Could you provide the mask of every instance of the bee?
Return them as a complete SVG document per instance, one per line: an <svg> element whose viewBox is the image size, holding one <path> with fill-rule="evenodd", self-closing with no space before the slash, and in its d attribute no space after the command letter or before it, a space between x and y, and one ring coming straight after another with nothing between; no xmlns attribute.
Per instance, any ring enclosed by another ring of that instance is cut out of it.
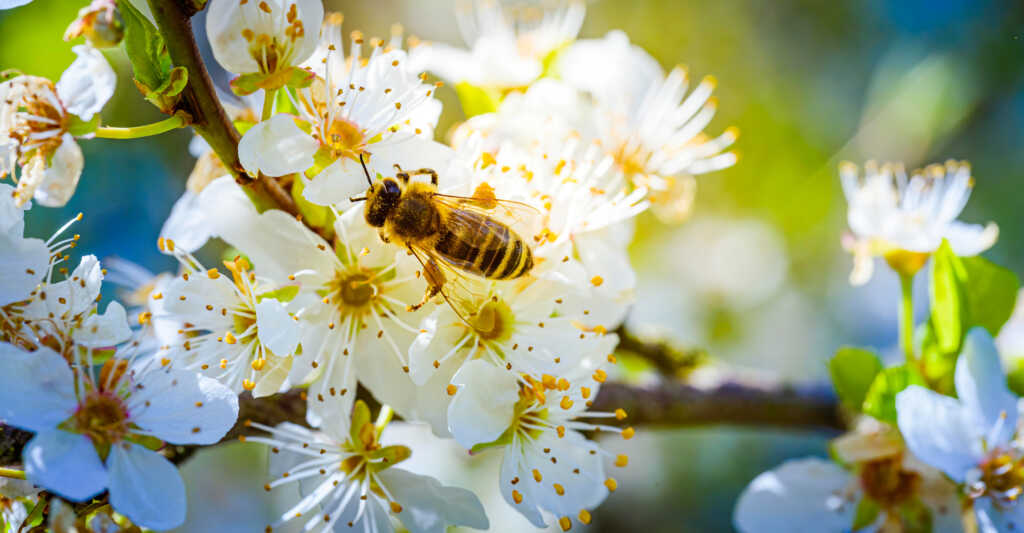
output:
<svg viewBox="0 0 1024 533"><path fill-rule="evenodd" d="M369 186L365 196L349 199L353 201L365 201L364 218L369 225L378 228L381 241L404 247L420 262L428 286L422 301L408 308L415 311L440 293L464 321L472 313L473 304L482 293L476 280L512 280L526 276L535 266L533 251L528 240L511 226L531 231L537 228L542 217L540 211L526 204L495 198L493 189L486 183L479 185L471 198L438 193L438 172L428 168L405 171L396 163L396 176L373 181L361 156L361 161ZM411 180L420 175L429 175L429 182Z"/></svg>

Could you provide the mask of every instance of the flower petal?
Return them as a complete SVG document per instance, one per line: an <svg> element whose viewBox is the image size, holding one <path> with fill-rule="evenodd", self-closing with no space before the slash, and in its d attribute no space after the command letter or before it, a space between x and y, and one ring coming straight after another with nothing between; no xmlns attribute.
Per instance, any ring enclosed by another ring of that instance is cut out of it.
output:
<svg viewBox="0 0 1024 533"><path fill-rule="evenodd" d="M317 141L297 126L293 116L285 114L278 114L251 127L240 140L238 148L239 159L246 172L253 176L257 176L261 172L267 176L276 177L299 172L304 172L314 164L313 156L318 148Z"/></svg>
<svg viewBox="0 0 1024 533"><path fill-rule="evenodd" d="M742 533L812 530L823 533L833 532L838 533L849 531L853 522L855 505L848 500L843 493L851 484L850 474L834 463L816 458L807 458L789 461L772 470L762 473L751 482L740 496L733 514L733 522L737 530Z"/></svg>
<svg viewBox="0 0 1024 533"><path fill-rule="evenodd" d="M462 488L442 486L440 482L432 477L419 475L397 468L383 470L379 475L384 484L395 499L403 508L398 516L404 526L412 533L444 533L449 525L465 526L477 529L488 529L489 523L482 505L474 493Z"/></svg>
<svg viewBox="0 0 1024 533"><path fill-rule="evenodd" d="M78 116L82 120L88 122L100 111L113 95L117 81L115 73L101 52L89 45L76 45L72 49L78 57L63 73L56 85L57 94L68 112Z"/></svg>
<svg viewBox="0 0 1024 533"><path fill-rule="evenodd" d="M38 204L47 207L62 207L68 202L75 191L84 166L84 158L81 150L71 133L65 133L59 146L43 172L42 176L34 192L33 197Z"/></svg>
<svg viewBox="0 0 1024 533"><path fill-rule="evenodd" d="M32 431L42 432L51 430L70 416L78 405L75 393L74 376L66 361L59 355L48 348L42 347L34 352L27 352L9 343L0 343L0 419L9 425Z"/></svg>
<svg viewBox="0 0 1024 533"><path fill-rule="evenodd" d="M957 483L963 482L968 471L976 465L981 456L981 441L984 435L969 411L957 399L942 395L919 386L913 385L896 395L896 404L899 428L906 442L908 449L922 461L944 472Z"/></svg>
<svg viewBox="0 0 1024 533"><path fill-rule="evenodd" d="M257 328L259 341L277 355L286 356L294 352L298 344L300 336L300 329L298 323L288 312L280 301L270 298L265 298L255 305L255 309L257 317Z"/></svg>
<svg viewBox="0 0 1024 533"><path fill-rule="evenodd" d="M305 199L314 204L321 205L330 205L341 204L346 206L351 205L349 199L359 195L367 190L364 172L360 163L347 158L340 158L312 178L304 182L303 195Z"/></svg>
<svg viewBox="0 0 1024 533"><path fill-rule="evenodd" d="M1000 357L993 339L983 327L975 327L969 331L965 339L963 349L956 366L955 383L958 397L969 413L977 419L977 424L991 432L986 437L990 446L996 446L1008 443L1016 429L1018 415L1017 399L1008 388Z"/></svg>
<svg viewBox="0 0 1024 533"><path fill-rule="evenodd" d="M235 423L238 415L238 397L227 387L216 380L193 372L179 370L169 367L146 368L159 363L151 360L140 364L137 371L140 388L134 390L128 399L128 408L132 421L149 434L175 444L213 444L219 441Z"/></svg>
<svg viewBox="0 0 1024 533"><path fill-rule="evenodd" d="M101 492L107 487L108 479L107 472L100 460L93 444L87 436L58 430L39 432L28 444L22 454L27 478L34 484L74 501L83 501Z"/></svg>
<svg viewBox="0 0 1024 533"><path fill-rule="evenodd" d="M943 237L948 240L956 255L963 257L977 255L992 247L998 239L999 232L998 227L995 223L990 223L984 226L953 221L945 229Z"/></svg>
<svg viewBox="0 0 1024 533"><path fill-rule="evenodd" d="M198 200L198 194L186 190L173 206L160 231L160 237L174 241L175 247L188 252L193 252L203 246L210 238L210 229Z"/></svg>
<svg viewBox="0 0 1024 533"><path fill-rule="evenodd" d="M97 348L113 346L121 343L129 339L132 333L128 323L125 309L120 303L113 301L108 304L104 314L92 314L83 323L81 327L75 329L73 336L75 343L90 348Z"/></svg>
<svg viewBox="0 0 1024 533"><path fill-rule="evenodd" d="M112 446L108 459L110 503L115 510L129 518L135 525L156 530L165 530L180 526L185 520L186 502L184 483L175 465L159 454L133 443Z"/></svg>
<svg viewBox="0 0 1024 533"><path fill-rule="evenodd" d="M46 273L50 255L49 249L42 240L33 238L22 238L20 230L15 234L0 232L0 250L4 251L0 256L0 271L4 272L4 276L0 280L0 308L10 303L27 299Z"/></svg>
<svg viewBox="0 0 1024 533"><path fill-rule="evenodd" d="M475 360L465 363L453 377L452 382L458 389L448 409L449 429L457 442L468 450L477 444L492 442L502 435L513 421L515 403L518 399L518 388L515 375L504 368L497 367L482 360Z"/></svg>

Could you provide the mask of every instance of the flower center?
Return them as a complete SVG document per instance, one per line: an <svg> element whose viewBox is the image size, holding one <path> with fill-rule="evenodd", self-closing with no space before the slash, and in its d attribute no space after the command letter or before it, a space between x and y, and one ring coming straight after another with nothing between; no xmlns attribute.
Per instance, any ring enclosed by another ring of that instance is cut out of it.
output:
<svg viewBox="0 0 1024 533"><path fill-rule="evenodd" d="M505 338L511 334L511 328L509 327L514 321L514 317L509 306L503 301L492 301L487 302L475 315L470 318L470 322L479 337L484 340L495 340Z"/></svg>
<svg viewBox="0 0 1024 533"><path fill-rule="evenodd" d="M651 154L640 145L626 140L612 154L613 159L619 166L624 174L631 177L635 177L645 173L646 166Z"/></svg>
<svg viewBox="0 0 1024 533"><path fill-rule="evenodd" d="M343 313L355 310L360 310L367 307L377 294L378 290L375 284L375 279L373 275L363 272L347 273L339 271L334 279L328 283L328 291L330 299L335 302L338 307Z"/></svg>
<svg viewBox="0 0 1024 533"><path fill-rule="evenodd" d="M868 462L863 464L860 474L860 481L866 495L884 507L892 508L906 501L916 494L921 482L920 475L903 469L901 455Z"/></svg>
<svg viewBox="0 0 1024 533"><path fill-rule="evenodd" d="M88 392L70 421L72 430L87 435L98 448L109 450L109 446L121 440L127 436L129 427L128 414L120 399L108 392L93 390Z"/></svg>
<svg viewBox="0 0 1024 533"><path fill-rule="evenodd" d="M979 465L980 471L980 479L968 485L969 497L976 498L983 496L987 496L1005 504L1013 503L1019 498L1024 488L1024 456L1019 452L1012 450L996 449Z"/></svg>
<svg viewBox="0 0 1024 533"><path fill-rule="evenodd" d="M22 146L21 164L25 166L37 150L45 157L51 156L62 143L62 134L68 127L68 119L56 95L54 84L49 80L32 76L22 76L12 82L9 104L13 106L12 119L4 124L7 134Z"/></svg>
<svg viewBox="0 0 1024 533"><path fill-rule="evenodd" d="M327 129L325 136L326 138L321 140L328 146L335 158L344 157L350 157L357 160L365 143L365 136L361 128L356 123L340 117L335 117Z"/></svg>

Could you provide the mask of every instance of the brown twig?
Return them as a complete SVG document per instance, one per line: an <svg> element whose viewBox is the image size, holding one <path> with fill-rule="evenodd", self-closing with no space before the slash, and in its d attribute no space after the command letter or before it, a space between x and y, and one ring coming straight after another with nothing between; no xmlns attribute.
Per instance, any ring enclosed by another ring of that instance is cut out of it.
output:
<svg viewBox="0 0 1024 533"><path fill-rule="evenodd" d="M617 350L631 353L649 362L661 375L683 379L707 360L707 353L701 349L682 349L666 339L658 338L649 338L638 335L621 325L615 332L619 338Z"/></svg>

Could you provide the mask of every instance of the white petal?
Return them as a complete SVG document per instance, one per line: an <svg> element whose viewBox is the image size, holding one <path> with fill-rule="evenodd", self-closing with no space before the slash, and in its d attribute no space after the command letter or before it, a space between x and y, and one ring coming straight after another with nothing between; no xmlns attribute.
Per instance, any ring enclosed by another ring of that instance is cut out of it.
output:
<svg viewBox="0 0 1024 533"><path fill-rule="evenodd" d="M58 96L68 112L78 116L84 121L88 122L100 111L113 95L117 81L115 73L101 52L89 45L78 45L71 48L77 55L76 59L64 72L56 85Z"/></svg>
<svg viewBox="0 0 1024 533"><path fill-rule="evenodd" d="M334 162L311 179L304 182L303 197L310 202L319 205L331 205L340 204L344 207L351 205L350 198L358 196L367 190L367 186L364 172L360 163L347 158L341 158Z"/></svg>
<svg viewBox="0 0 1024 533"><path fill-rule="evenodd" d="M442 486L440 482L432 477L419 475L397 468L383 470L379 476L396 501L404 508L398 515L403 524L412 533L444 533L449 525L465 526L477 529L486 529L490 526L483 507L475 494L465 489Z"/></svg>
<svg viewBox="0 0 1024 533"><path fill-rule="evenodd" d="M502 435L513 421L514 406L518 398L518 388L514 374L502 367L497 367L482 360L474 360L465 363L451 380L458 389L448 409L449 429L457 442L468 450L477 444L492 442Z"/></svg>
<svg viewBox="0 0 1024 533"><path fill-rule="evenodd" d="M0 419L10 425L37 432L51 430L72 415L78 403L75 394L74 375L63 357L48 348L44 347L30 353L8 343L0 343Z"/></svg>
<svg viewBox="0 0 1024 533"><path fill-rule="evenodd" d="M314 164L313 157L318 148L317 141L297 126L293 117L286 114L278 114L265 121L259 123L249 129L239 142L238 153L241 164L250 175L255 176L261 172L268 176L275 177L304 172Z"/></svg>
<svg viewBox="0 0 1024 533"><path fill-rule="evenodd" d="M964 482L966 472L976 465L981 456L981 441L984 435L967 409L957 400L913 384L896 396L896 404L899 428L906 442L908 449L922 461L944 472L956 482Z"/></svg>
<svg viewBox="0 0 1024 533"><path fill-rule="evenodd" d="M977 255L992 247L997 240L999 235L998 226L994 223L990 223L984 226L953 221L946 227L943 237L948 240L957 256L972 256Z"/></svg>
<svg viewBox="0 0 1024 533"><path fill-rule="evenodd" d="M260 70L250 51L251 44L243 35L243 31L247 30L262 38L271 38L281 43L290 41L290 37L284 34L289 22L286 18L291 6L295 5L297 21L301 21L304 32L292 45L295 50L289 58L291 63L279 65L278 69L300 64L310 56L316 47L324 15L323 6L320 0L268 0L264 2L240 2L236 0L212 0L207 17L207 33L215 58L225 69L238 74L254 73ZM261 11L259 4L266 4L269 14Z"/></svg>
<svg viewBox="0 0 1024 533"><path fill-rule="evenodd" d="M257 269L269 278L283 280L293 273L307 269L322 273L333 273L337 260L330 245L290 215L280 210L269 210L261 214L257 212L249 199L233 179L226 177L213 181L200 194L200 204L207 217L212 235L218 236L247 255Z"/></svg>
<svg viewBox="0 0 1024 533"><path fill-rule="evenodd" d="M107 473L90 439L86 435L74 434L59 430L51 430L38 433L27 445L22 455L28 480L39 486L73 501L83 501L97 494L107 487L108 478Z"/></svg>
<svg viewBox="0 0 1024 533"><path fill-rule="evenodd" d="M530 506L537 506L558 516L573 516L581 509L593 509L599 506L610 492L602 482L605 478L602 454L590 452L597 449L597 445L587 440L578 432L569 430L564 438L560 438L553 432L547 431L531 443L524 445L520 451L510 446L512 452L521 454L518 460L520 482L515 487L523 495L523 503L515 506L518 510ZM538 483L533 476L534 469L540 473L542 481ZM555 482L561 485L564 492L560 495L554 487ZM510 460L508 453L504 460Z"/></svg>
<svg viewBox="0 0 1024 533"><path fill-rule="evenodd" d="M976 327L968 332L955 372L955 383L958 397L969 413L976 418L979 427L988 428L987 438L989 446L997 446L1008 443L1016 429L1018 415L1017 406L1017 399L1008 389L999 354L992 338L984 328Z"/></svg>
<svg viewBox="0 0 1024 533"><path fill-rule="evenodd" d="M32 291L47 272L50 253L48 248L42 240L33 238L26 239L22 237L19 230L17 234L0 232L0 271L4 272L4 276L0 278L0 308L10 303L27 299Z"/></svg>
<svg viewBox="0 0 1024 533"><path fill-rule="evenodd" d="M326 365L323 375L308 388L306 420L312 427L321 427L324 432L330 435L347 435L351 412L356 390L356 375L353 359L360 354L376 353L376 351L364 350L369 347L365 342L363 346L357 346L350 351L349 355L345 355L340 351L333 352L320 365Z"/></svg>
<svg viewBox="0 0 1024 533"><path fill-rule="evenodd" d="M238 415L238 397L228 388L214 379L193 372L174 369L168 366L149 369L140 368L138 380L142 388L134 391L128 399L128 408L132 421L145 431L163 440L176 444L213 444L219 441L234 424ZM151 365L157 362L145 362L140 365Z"/></svg>
<svg viewBox="0 0 1024 533"><path fill-rule="evenodd" d="M128 323L125 308L119 303L115 301L108 304L104 314L95 314L88 317L81 326L74 331L73 338L77 344L91 348L97 348L113 346L129 339L132 333Z"/></svg>
<svg viewBox="0 0 1024 533"><path fill-rule="evenodd" d="M448 357L448 360L464 357L457 354L449 356L450 352L468 335L460 320L448 306L439 306L432 314L420 323L420 332L409 346L409 355L410 377L416 385L424 385L435 373L434 362ZM472 341L467 341L460 350L466 351L472 347Z"/></svg>
<svg viewBox="0 0 1024 533"><path fill-rule="evenodd" d="M193 252L203 246L211 236L209 227L198 199L198 195L187 189L174 204L168 217L161 228L160 237L174 241L175 247L188 252Z"/></svg>
<svg viewBox="0 0 1024 533"><path fill-rule="evenodd" d="M257 318L257 326L259 341L266 347L279 356L287 356L294 352L298 344L300 336L300 330L297 321L291 317L281 302L270 298L266 298L257 303L255 307Z"/></svg>
<svg viewBox="0 0 1024 533"><path fill-rule="evenodd" d="M789 531L814 531L822 533L849 531L854 519L855 503L846 500L844 492L851 484L850 474L832 462L814 458L787 461L775 469L762 473L751 482L740 496L733 514L734 525L740 533L751 533Z"/></svg>
<svg viewBox="0 0 1024 533"><path fill-rule="evenodd" d="M133 443L112 446L108 459L110 503L114 510L126 516L136 525L155 530L167 530L181 525L185 520L186 502L184 483L175 465L159 454Z"/></svg>
<svg viewBox="0 0 1024 533"><path fill-rule="evenodd" d="M89 255L81 258L80 263L71 274L69 279L48 285L45 291L46 299L34 298L23 312L26 317L47 324L51 317L75 317L87 312L92 309L99 294L102 283L103 275L100 265L95 256Z"/></svg>
<svg viewBox="0 0 1024 533"><path fill-rule="evenodd" d="M996 504L988 497L975 500L973 505L978 522L978 533L1002 533L1019 530L1024 524L1024 505L1017 501L1006 504Z"/></svg>
<svg viewBox="0 0 1024 533"><path fill-rule="evenodd" d="M0 9L11 9L25 5L26 5L33 0L0 0Z"/></svg>
<svg viewBox="0 0 1024 533"><path fill-rule="evenodd" d="M522 482L528 483L532 478L523 477L519 467L519 452L509 445L505 450L499 477L499 489L508 506L517 511L531 523L538 528L546 528L547 525L537 506L538 502L527 500L528 494L517 490L516 485ZM522 503L516 503L513 492L519 492L522 497Z"/></svg>
<svg viewBox="0 0 1024 533"><path fill-rule="evenodd" d="M40 182L34 192L33 198L41 205L48 207L62 207L68 202L74 193L81 175L84 164L82 151L70 133L66 133L44 172Z"/></svg>

